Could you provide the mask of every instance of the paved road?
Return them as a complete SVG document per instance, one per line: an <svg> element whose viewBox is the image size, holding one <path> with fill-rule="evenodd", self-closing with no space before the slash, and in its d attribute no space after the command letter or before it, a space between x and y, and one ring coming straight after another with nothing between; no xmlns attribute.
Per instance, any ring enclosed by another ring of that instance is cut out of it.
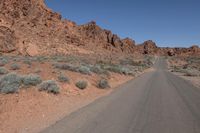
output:
<svg viewBox="0 0 200 133"><path fill-rule="evenodd" d="M60 121L43 131L42 133L200 133L200 93L199 89L194 87L188 82L176 76L169 72L165 69L166 65L165 61L163 59L159 59L155 65L155 71L147 73L126 84L121 86L121 88L114 92L110 95L102 98L83 108Z"/></svg>

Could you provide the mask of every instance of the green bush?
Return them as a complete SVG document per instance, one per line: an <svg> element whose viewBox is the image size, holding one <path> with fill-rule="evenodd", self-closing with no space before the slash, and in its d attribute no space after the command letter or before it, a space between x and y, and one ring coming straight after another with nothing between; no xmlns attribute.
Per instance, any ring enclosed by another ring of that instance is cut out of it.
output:
<svg viewBox="0 0 200 133"><path fill-rule="evenodd" d="M0 79L0 91L1 93L5 93L5 94L18 92L19 89L22 83L22 78L18 75L14 73L11 73L6 75Z"/></svg>
<svg viewBox="0 0 200 133"><path fill-rule="evenodd" d="M11 65L11 70L19 70L20 69L20 65L15 63Z"/></svg>
<svg viewBox="0 0 200 133"><path fill-rule="evenodd" d="M76 87L77 87L82 90L83 90L87 88L88 84L86 81L81 81L83 80L79 81L76 83Z"/></svg>
<svg viewBox="0 0 200 133"><path fill-rule="evenodd" d="M98 84L98 88L104 89L109 88L110 88L110 86L107 80L105 79L101 79Z"/></svg>
<svg viewBox="0 0 200 133"><path fill-rule="evenodd" d="M41 77L39 75L31 74L30 75L24 76L23 79L23 84L27 86L35 86L41 83L42 81Z"/></svg>
<svg viewBox="0 0 200 133"><path fill-rule="evenodd" d="M69 82L70 81L68 77L63 74L61 74L58 76L58 80L61 82Z"/></svg>
<svg viewBox="0 0 200 133"><path fill-rule="evenodd" d="M52 80L47 80L49 81L43 81L39 86L39 91L47 91L49 93L58 94L60 89L56 82Z"/></svg>
<svg viewBox="0 0 200 133"><path fill-rule="evenodd" d="M8 70L2 67L0 67L0 75L3 75L8 73Z"/></svg>

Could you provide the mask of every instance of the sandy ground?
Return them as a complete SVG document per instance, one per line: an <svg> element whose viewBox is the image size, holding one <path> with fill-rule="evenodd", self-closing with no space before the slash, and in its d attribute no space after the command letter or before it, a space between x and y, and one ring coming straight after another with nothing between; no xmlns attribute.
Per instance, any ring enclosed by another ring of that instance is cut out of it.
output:
<svg viewBox="0 0 200 133"><path fill-rule="evenodd" d="M49 94L45 92L40 92L35 88L31 88L27 90L24 89L17 94L0 95L0 133L35 133L48 126L72 112L88 104L98 98L105 95L110 93L114 88L123 83L133 78L133 77L116 74L113 73L110 78L111 85L112 89L103 90L101 89L97 89L93 83L96 82L95 76L85 77L85 79L90 80L90 84L86 90L80 90L75 87L73 83L67 84L60 84L62 89L60 94L58 95ZM78 76L75 74L71 74L72 79L77 80L73 79Z"/></svg>
<svg viewBox="0 0 200 133"><path fill-rule="evenodd" d="M127 76L115 73L110 73L110 76L106 77L110 84L111 88L103 90L96 87L98 82L102 77L102 76L96 74L86 75L74 72L60 70L53 68L52 63L48 62L39 63L37 62L32 62L31 67L21 61L16 62L20 65L20 69L13 72L21 75L25 75L35 73L41 76L42 80L56 80L61 89L60 94L56 95L43 92L39 92L36 87L28 88L22 88L19 93L13 94L9 94L5 95L0 93L0 133L36 133L49 126L78 109L86 105L103 96L110 94L114 90L120 85L134 78L131 76ZM81 90L76 87L75 83L80 80L84 80L88 82L88 86L85 90ZM70 79L70 83L64 83L58 82L57 76L61 73L67 75ZM13 62L10 62L3 67L7 68L11 73L14 70L10 70L10 67ZM143 72L153 71L153 69L148 69ZM141 72L137 77L142 74ZM39 69L39 73L37 72Z"/></svg>
<svg viewBox="0 0 200 133"><path fill-rule="evenodd" d="M186 76L185 77L183 73L176 72L172 72L175 74L181 77L186 80L190 81L193 85L199 88L200 88L200 77ZM173 60L168 61L170 60L167 61L168 65L169 71L171 71L170 67L171 63L172 65L181 66L186 64L186 62L184 61L178 60L172 61Z"/></svg>
<svg viewBox="0 0 200 133"><path fill-rule="evenodd" d="M199 88L200 88L200 77L184 76L184 74L176 72L177 73L173 73L181 77L186 80L190 81L193 85Z"/></svg>

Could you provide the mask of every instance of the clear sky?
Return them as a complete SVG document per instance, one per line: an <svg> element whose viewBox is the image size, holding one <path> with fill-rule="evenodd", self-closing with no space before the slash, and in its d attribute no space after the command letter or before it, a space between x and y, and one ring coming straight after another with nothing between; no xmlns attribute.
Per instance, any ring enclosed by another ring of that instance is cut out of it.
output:
<svg viewBox="0 0 200 133"><path fill-rule="evenodd" d="M102 28L108 29L117 34L122 38L127 37L134 39L137 43L141 43L146 40L153 40L160 46L168 46L173 47L177 46L182 47L187 47L191 45L196 44L200 46L200 0L46 0L47 6L55 11L60 13L64 18L74 21L78 24L83 24L88 22L92 20L96 21Z"/></svg>

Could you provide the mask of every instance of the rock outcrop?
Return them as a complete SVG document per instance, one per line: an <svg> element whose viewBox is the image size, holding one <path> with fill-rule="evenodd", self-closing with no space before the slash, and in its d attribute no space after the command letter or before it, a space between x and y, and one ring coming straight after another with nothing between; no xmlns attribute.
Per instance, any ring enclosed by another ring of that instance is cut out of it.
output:
<svg viewBox="0 0 200 133"><path fill-rule="evenodd" d="M199 54L199 46L194 46L188 49L178 48L171 49L165 48L158 48L153 41L147 41L140 45L136 45L134 40L128 38L122 39L117 35L108 30L103 29L100 27L93 21L83 25L78 25L74 22L67 20L62 19L61 15L52 11L45 6L44 0L1 0L0 5L0 53L12 53L16 54L33 56L40 55L55 55L60 54L64 55L66 54L84 52L85 53L93 51L95 53L108 52L112 53L125 54L152 54L150 55L159 54L163 54L172 56L182 54Z"/></svg>

